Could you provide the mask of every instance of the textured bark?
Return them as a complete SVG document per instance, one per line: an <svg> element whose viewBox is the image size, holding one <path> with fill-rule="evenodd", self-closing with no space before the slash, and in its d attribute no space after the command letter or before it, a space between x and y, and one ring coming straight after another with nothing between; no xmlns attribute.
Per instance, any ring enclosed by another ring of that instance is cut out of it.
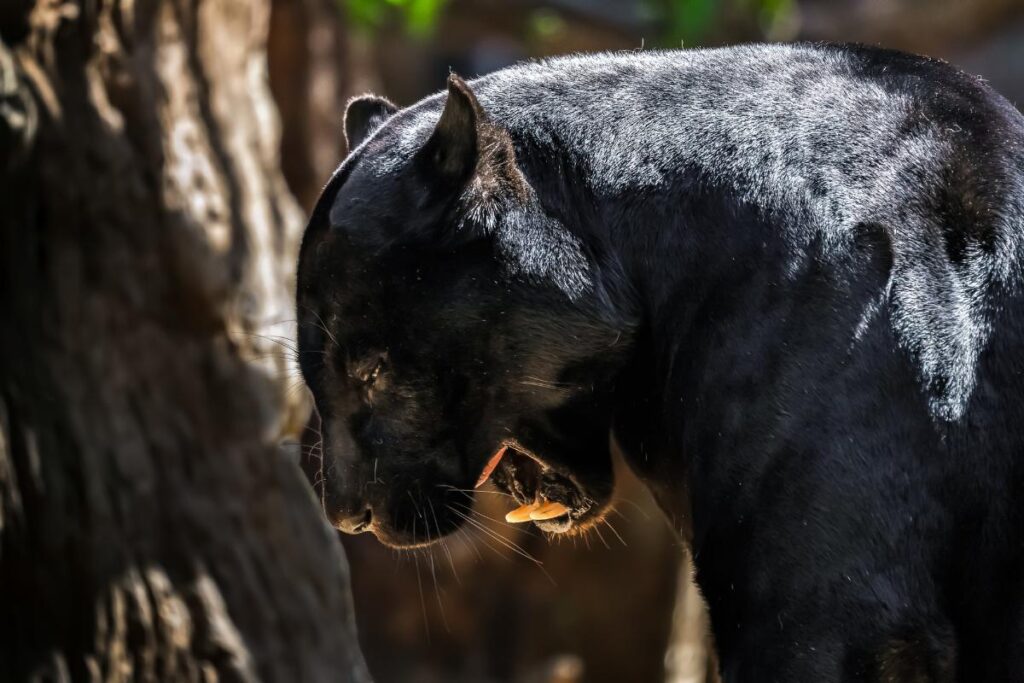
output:
<svg viewBox="0 0 1024 683"><path fill-rule="evenodd" d="M293 316L288 290L302 218L277 169L276 119L265 82L268 6L259 0L114 0L76 3L14 0L0 10L0 482L0 680L105 680L366 680L365 669L356 645L345 558L295 463L275 448L279 437L297 422L284 352L266 336L286 334Z"/></svg>

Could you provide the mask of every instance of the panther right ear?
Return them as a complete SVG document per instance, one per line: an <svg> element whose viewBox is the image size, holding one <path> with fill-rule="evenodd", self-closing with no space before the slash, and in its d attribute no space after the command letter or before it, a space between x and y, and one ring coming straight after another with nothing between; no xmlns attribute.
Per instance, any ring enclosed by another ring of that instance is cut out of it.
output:
<svg viewBox="0 0 1024 683"><path fill-rule="evenodd" d="M346 108L344 120L344 127L347 144L350 151L358 146L398 111L398 107L385 98L371 94L366 94L351 99Z"/></svg>

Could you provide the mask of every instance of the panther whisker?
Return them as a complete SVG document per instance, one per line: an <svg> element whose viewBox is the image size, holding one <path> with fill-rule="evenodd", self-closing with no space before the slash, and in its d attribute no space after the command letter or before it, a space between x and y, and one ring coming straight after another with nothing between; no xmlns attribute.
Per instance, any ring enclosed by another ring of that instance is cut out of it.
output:
<svg viewBox="0 0 1024 683"><path fill-rule="evenodd" d="M470 507L464 506L460 506L460 509L469 514L474 514L518 532L535 537L536 535L532 530L525 526L512 524L500 519L494 518ZM455 501L451 504L457 504Z"/></svg>
<svg viewBox="0 0 1024 683"><path fill-rule="evenodd" d="M441 534L439 523L436 515L436 511L430 499L427 500L433 517L436 530L442 547L448 558L452 571L453 575L458 583L461 585L461 581L456 570L454 561L446 540Z"/></svg>
<svg viewBox="0 0 1024 683"><path fill-rule="evenodd" d="M511 494L506 493L501 491L484 489L485 488L477 489L464 489L445 484L439 484L438 486L445 489L465 494L470 498L472 494L485 493L504 496L512 498Z"/></svg>
<svg viewBox="0 0 1024 683"><path fill-rule="evenodd" d="M628 545L623 538L612 524L607 518L603 518L602 522L609 527L609 528L615 535L624 547L628 547Z"/></svg>
<svg viewBox="0 0 1024 683"><path fill-rule="evenodd" d="M422 614L426 635L427 642L430 643L430 631L429 622L427 614L426 604L422 587L422 582L418 558L418 553L414 552L412 554L415 565ZM416 541L416 520L414 516L413 521L413 529L412 533L414 544Z"/></svg>
<svg viewBox="0 0 1024 683"><path fill-rule="evenodd" d="M315 316L319 322L319 328L325 333L338 349L342 348L336 337L330 332L321 316L315 310L305 304L303 307Z"/></svg>
<svg viewBox="0 0 1024 683"><path fill-rule="evenodd" d="M297 391L306 389L305 380L301 376L294 379L285 391L285 395L290 399Z"/></svg>
<svg viewBox="0 0 1024 683"><path fill-rule="evenodd" d="M628 498L617 498L617 502L626 503L634 508L643 516L646 521L650 521L651 517L649 513L640 505L634 501ZM619 515L626 519L620 512Z"/></svg>
<svg viewBox="0 0 1024 683"><path fill-rule="evenodd" d="M519 380L519 385L535 387L561 391L566 391L575 388L575 385L566 384L531 376L524 376L523 380Z"/></svg>
<svg viewBox="0 0 1024 683"><path fill-rule="evenodd" d="M507 562L512 561L510 557L500 551L493 545L492 545L487 536L477 536L478 539L483 542L485 546L503 560ZM484 560L478 550L477 554L480 561ZM474 538L467 531L466 538L469 539ZM474 525L476 531L480 529Z"/></svg>
<svg viewBox="0 0 1024 683"><path fill-rule="evenodd" d="M482 555L480 554L479 550L473 542L472 536L463 528L459 528L456 533L456 537L461 536L461 540L468 545L475 554L476 555L478 564L483 561Z"/></svg>
<svg viewBox="0 0 1024 683"><path fill-rule="evenodd" d="M407 490L407 494L412 502L415 513L421 517L423 517L422 512L421 512L417 503L413 495L411 490ZM415 529L415 517L414 519L414 531ZM415 532L414 534L414 542L415 540Z"/></svg>
<svg viewBox="0 0 1024 683"><path fill-rule="evenodd" d="M462 517L466 522L474 526L484 533L510 550L523 557L540 566L544 563L535 558L519 545L481 524L467 515L453 508L449 507L452 512L458 516Z"/></svg>
<svg viewBox="0 0 1024 683"><path fill-rule="evenodd" d="M441 590L438 583L436 574L434 557L432 552L427 554L429 560L431 575L434 583L436 599L444 628L447 633L451 633L448 623L441 596Z"/></svg>
<svg viewBox="0 0 1024 683"><path fill-rule="evenodd" d="M492 538L499 543L534 563L536 566L552 585L557 586L557 582L543 566L543 562L535 558L519 545L476 521L466 517L466 521L475 526L481 531ZM455 510L456 514L460 514Z"/></svg>
<svg viewBox="0 0 1024 683"><path fill-rule="evenodd" d="M282 336L272 336L249 332L242 333L246 336L264 340L277 344L298 355L298 348L285 342L292 342L291 338Z"/></svg>

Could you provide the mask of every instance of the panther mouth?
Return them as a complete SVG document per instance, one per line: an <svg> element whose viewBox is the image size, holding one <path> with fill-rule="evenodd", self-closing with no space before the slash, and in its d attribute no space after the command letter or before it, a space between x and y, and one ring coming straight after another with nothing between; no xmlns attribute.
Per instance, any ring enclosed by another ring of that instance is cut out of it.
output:
<svg viewBox="0 0 1024 683"><path fill-rule="evenodd" d="M507 440L486 464L476 484L477 489L490 480L501 490L510 495L520 506L506 515L508 523L522 523L531 522L544 531L555 533L565 533L586 523L596 505L593 499L586 495L582 486L569 475L562 473L514 440Z"/></svg>

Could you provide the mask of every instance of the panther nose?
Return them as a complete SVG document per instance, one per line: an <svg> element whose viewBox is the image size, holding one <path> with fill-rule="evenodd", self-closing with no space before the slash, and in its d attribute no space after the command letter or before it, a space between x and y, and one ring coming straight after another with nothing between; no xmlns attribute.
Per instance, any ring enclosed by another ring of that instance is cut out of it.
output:
<svg viewBox="0 0 1024 683"><path fill-rule="evenodd" d="M332 517L331 521L334 527L345 533L352 534L358 534L369 530L372 522L372 511L370 507L366 508L354 514L348 513L340 513Z"/></svg>

